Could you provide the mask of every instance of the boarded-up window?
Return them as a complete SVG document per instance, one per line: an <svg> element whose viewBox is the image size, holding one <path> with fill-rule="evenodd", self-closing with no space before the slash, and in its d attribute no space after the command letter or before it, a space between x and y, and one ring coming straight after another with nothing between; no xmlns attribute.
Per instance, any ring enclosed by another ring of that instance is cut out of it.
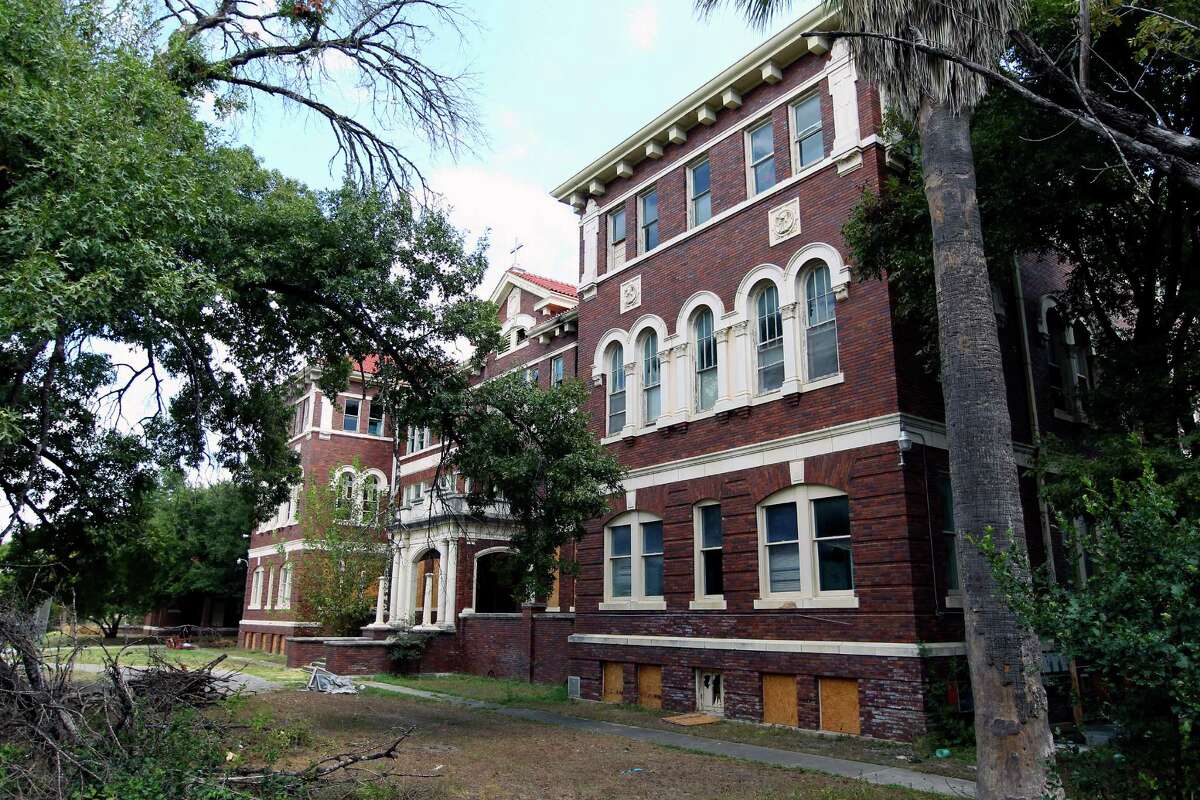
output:
<svg viewBox="0 0 1200 800"><path fill-rule="evenodd" d="M658 709L662 707L662 667L658 665L639 665L637 674L638 684L638 702L642 707Z"/></svg>
<svg viewBox="0 0 1200 800"><path fill-rule="evenodd" d="M624 673L623 664L616 662L602 662L602 698L604 702L619 703L623 701L624 681Z"/></svg>
<svg viewBox="0 0 1200 800"><path fill-rule="evenodd" d="M856 735L860 733L858 683L857 679L833 678L819 678L820 726L822 730Z"/></svg>
<svg viewBox="0 0 1200 800"><path fill-rule="evenodd" d="M799 725L797 687L795 675L765 674L762 677L763 701L763 722L769 724L786 725L795 727Z"/></svg>

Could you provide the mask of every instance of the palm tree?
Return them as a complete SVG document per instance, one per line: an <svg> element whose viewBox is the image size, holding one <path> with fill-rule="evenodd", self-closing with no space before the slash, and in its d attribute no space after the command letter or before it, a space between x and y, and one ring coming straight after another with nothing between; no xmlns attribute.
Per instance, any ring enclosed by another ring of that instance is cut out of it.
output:
<svg viewBox="0 0 1200 800"><path fill-rule="evenodd" d="M963 539L963 532L991 532L998 549L1024 551L1025 535L1002 364L976 193L976 179L970 140L971 115L987 89L983 79L959 66L895 43L854 34L875 33L938 46L979 64L997 64L1005 48L1006 32L1018 27L1022 5L1014 0L913 0L907 3L884 0L841 0L839 16L862 74L882 90L891 108L916 121L921 140L924 185L931 216L943 389L964 606L967 652L975 703L975 724L978 758L977 797L983 800L1037 800L1062 794L1048 785L1048 768L1053 757L1038 638L1014 615L999 592L983 552ZM731 0L752 23L761 25L791 4L790 0ZM706 14L726 0L696 0L696 8Z"/></svg>

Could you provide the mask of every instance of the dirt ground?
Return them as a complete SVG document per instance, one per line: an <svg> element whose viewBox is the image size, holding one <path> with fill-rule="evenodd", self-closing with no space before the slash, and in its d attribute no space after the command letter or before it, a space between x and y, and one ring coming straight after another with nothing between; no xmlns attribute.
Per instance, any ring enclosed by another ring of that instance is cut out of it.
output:
<svg viewBox="0 0 1200 800"><path fill-rule="evenodd" d="M291 767L303 766L311 757L379 743L394 731L416 728L395 762L377 764L387 774L438 775L431 778L392 778L387 791L360 791L357 796L374 800L515 799L607 800L611 798L691 800L916 800L933 796L901 789L873 786L849 780L685 752L655 745L524 722L489 713L366 693L357 696L323 695L286 690L249 699L244 712L275 727L301 726L311 731L303 746L291 749L284 762ZM328 796L347 797L344 787Z"/></svg>

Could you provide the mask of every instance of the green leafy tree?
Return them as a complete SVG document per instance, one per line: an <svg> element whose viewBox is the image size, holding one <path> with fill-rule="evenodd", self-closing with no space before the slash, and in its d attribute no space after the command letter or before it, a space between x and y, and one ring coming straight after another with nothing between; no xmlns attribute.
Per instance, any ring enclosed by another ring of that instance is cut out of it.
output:
<svg viewBox="0 0 1200 800"><path fill-rule="evenodd" d="M517 526L511 542L516 551L511 562L519 596L545 597L549 591L557 568L570 573L576 565L561 555L563 546L578 541L584 531L584 523L608 512L608 498L622 490L623 469L590 430L590 417L585 408L589 393L583 382L572 380L550 389L540 389L516 374L489 380L459 395L456 406L441 409L440 421L445 438L443 468L470 479L469 505L476 515L501 502Z"/></svg>
<svg viewBox="0 0 1200 800"><path fill-rule="evenodd" d="M377 597L378 578L386 573L390 561L386 526L387 510L383 494L364 497L358 494L365 472L355 463L350 470L333 470L330 481L311 480L305 488L300 521L305 547L297 566L298 606L304 615L320 623L324 631L336 635L357 635L373 614Z"/></svg>
<svg viewBox="0 0 1200 800"><path fill-rule="evenodd" d="M1119 724L1118 758L1109 753L1080 759L1069 779L1087 797L1185 800L1192 797L1200 777L1200 517L1184 513L1176 499L1178 491L1159 482L1151 465L1152 454L1135 445L1129 449L1142 455L1142 475L1132 481L1116 480L1101 487L1086 476L1076 485L1088 524L1078 525L1065 515L1061 521L1070 549L1087 555L1087 574L1071 584L1056 583L1042 574L1034 588L1012 577L1026 568L996 553L991 553L995 570L1013 607L1046 639L1055 641L1064 654L1079 660L1106 685L1102 713Z"/></svg>

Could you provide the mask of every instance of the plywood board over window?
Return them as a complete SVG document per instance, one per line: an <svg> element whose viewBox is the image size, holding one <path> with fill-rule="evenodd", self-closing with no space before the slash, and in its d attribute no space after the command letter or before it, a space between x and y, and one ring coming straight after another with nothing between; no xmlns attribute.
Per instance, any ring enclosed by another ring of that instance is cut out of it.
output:
<svg viewBox="0 0 1200 800"><path fill-rule="evenodd" d="M647 708L660 709L662 705L662 667L658 665L638 665L638 701L640 705Z"/></svg>
<svg viewBox="0 0 1200 800"><path fill-rule="evenodd" d="M798 727L799 721L796 675L764 674L762 678L763 702L763 722L769 724L785 725Z"/></svg>
<svg viewBox="0 0 1200 800"><path fill-rule="evenodd" d="M602 662L602 698L604 702L619 703L623 701L624 681L624 673L623 664L616 662Z"/></svg>
<svg viewBox="0 0 1200 800"><path fill-rule="evenodd" d="M820 725L822 730L857 735L861 732L859 710L858 683L857 679L833 678L823 677L819 679Z"/></svg>

